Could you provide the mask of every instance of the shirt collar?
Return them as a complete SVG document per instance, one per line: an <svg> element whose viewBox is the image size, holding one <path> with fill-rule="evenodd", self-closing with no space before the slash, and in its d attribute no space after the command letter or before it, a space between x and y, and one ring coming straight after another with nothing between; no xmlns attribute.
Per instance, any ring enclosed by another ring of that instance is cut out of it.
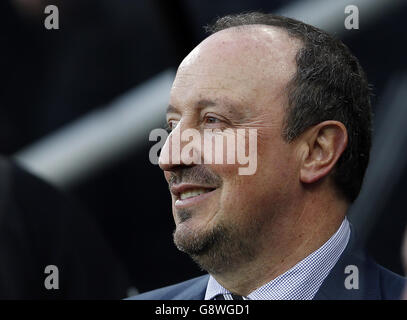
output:
<svg viewBox="0 0 407 320"><path fill-rule="evenodd" d="M345 216L341 225L333 236L318 249L302 260L290 269L276 278L250 293L247 298L253 300L312 300L322 283L336 263L344 250L349 240L350 232L349 222ZM230 296L231 292L222 286L210 275L205 296L205 300L210 300L219 294L224 294L226 299Z"/></svg>

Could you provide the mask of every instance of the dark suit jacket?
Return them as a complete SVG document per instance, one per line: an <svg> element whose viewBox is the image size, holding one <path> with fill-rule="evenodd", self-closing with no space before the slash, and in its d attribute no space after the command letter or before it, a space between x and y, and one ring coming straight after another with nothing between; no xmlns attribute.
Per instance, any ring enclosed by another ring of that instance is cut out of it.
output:
<svg viewBox="0 0 407 320"><path fill-rule="evenodd" d="M357 240L355 228L351 227L352 231L349 243L336 264L321 286L314 299L319 300L366 300L399 299L406 284L406 279L388 270L374 262L364 251L360 249ZM203 300L205 295L209 275L205 275L177 284L148 292L129 298L136 300ZM345 284L345 280L350 274L345 273L345 268L349 265L357 266L359 273L359 289L346 289Z"/></svg>

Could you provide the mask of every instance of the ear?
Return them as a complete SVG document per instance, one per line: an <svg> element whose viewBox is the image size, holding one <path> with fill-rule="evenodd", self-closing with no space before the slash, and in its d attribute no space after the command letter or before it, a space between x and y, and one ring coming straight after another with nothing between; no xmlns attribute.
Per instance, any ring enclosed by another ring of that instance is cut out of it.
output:
<svg viewBox="0 0 407 320"><path fill-rule="evenodd" d="M330 120L322 122L306 131L303 138L303 143L308 152L303 153L303 157L301 165L300 176L301 183L312 183L318 181L329 173L337 162L347 145L348 139L346 127L341 122Z"/></svg>

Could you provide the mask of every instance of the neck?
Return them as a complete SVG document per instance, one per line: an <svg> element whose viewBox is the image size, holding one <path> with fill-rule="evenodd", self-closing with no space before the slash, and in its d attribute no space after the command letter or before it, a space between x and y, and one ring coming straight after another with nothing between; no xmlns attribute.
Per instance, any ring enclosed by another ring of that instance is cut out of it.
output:
<svg viewBox="0 0 407 320"><path fill-rule="evenodd" d="M285 272L319 248L338 230L344 218L349 205L344 201L334 201L328 197L322 203L316 199L312 199L304 203L300 211L297 202L297 206L272 219L272 223L264 230L257 246L257 252L256 257L249 262L244 262L236 267L218 274L213 274L214 278L224 287L234 293L239 295L246 296L256 289L269 282Z"/></svg>

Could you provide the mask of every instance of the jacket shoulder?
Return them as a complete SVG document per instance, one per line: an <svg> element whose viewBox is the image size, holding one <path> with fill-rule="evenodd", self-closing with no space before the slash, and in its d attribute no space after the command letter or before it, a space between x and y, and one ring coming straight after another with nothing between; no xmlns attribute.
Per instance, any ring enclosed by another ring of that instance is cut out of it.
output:
<svg viewBox="0 0 407 320"><path fill-rule="evenodd" d="M183 282L161 288L150 291L134 296L128 298L125 300L154 300L193 299L203 299L206 286L209 276L205 275L203 276L197 277ZM188 294L182 294L188 292Z"/></svg>
<svg viewBox="0 0 407 320"><path fill-rule="evenodd" d="M381 291L382 298L386 300L397 300L401 298L402 293L404 289L407 285L407 279L387 269L380 265L377 265L379 270L380 277Z"/></svg>

